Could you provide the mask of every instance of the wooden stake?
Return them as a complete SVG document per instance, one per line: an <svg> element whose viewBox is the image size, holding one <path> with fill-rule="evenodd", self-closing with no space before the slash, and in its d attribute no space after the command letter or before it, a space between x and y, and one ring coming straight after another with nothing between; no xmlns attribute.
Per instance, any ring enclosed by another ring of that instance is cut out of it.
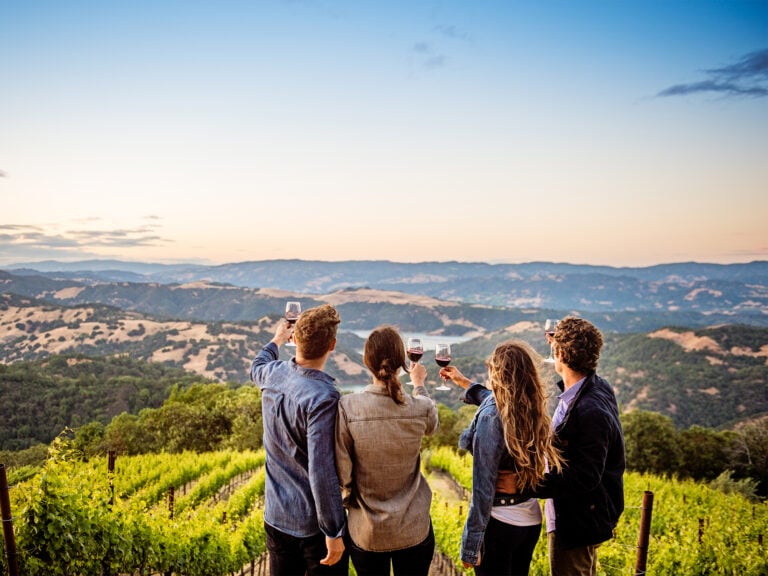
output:
<svg viewBox="0 0 768 576"><path fill-rule="evenodd" d="M653 492L649 491L645 491L643 495L637 551L635 571L635 576L646 575L647 556L648 554L650 531L653 505Z"/></svg>

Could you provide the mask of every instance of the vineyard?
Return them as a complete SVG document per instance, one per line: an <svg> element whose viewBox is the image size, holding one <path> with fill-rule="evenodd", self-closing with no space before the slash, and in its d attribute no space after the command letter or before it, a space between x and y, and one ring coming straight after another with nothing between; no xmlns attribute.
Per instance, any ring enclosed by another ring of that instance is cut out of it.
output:
<svg viewBox="0 0 768 576"><path fill-rule="evenodd" d="M73 457L64 443L53 442L50 459L40 473L31 477L10 475L10 498L19 572L26 575L82 575L167 574L199 576L238 574L264 555L265 543L261 510L264 488L264 452L228 451L118 457L112 464L106 456L83 462ZM768 530L768 504L754 504L740 496L721 493L695 483L630 473L625 477L627 507L612 540L602 545L599 552L599 575L634 574L641 501L646 490L655 494L647 570L650 574L704 575L709 574L768 575L768 558L762 539ZM432 480L438 474L449 477L459 490L435 489L432 512L438 550L442 574L465 573L459 558L460 540L471 488L471 458L444 446L424 454L425 470ZM539 539L530 572L533 576L549 574L545 537ZM0 560L1 574L9 573L7 551Z"/></svg>
<svg viewBox="0 0 768 576"><path fill-rule="evenodd" d="M768 575L768 551L763 543L768 531L768 503L755 504L736 494L724 494L692 481L670 480L647 474L627 473L625 477L625 509L612 540L603 544L598 551L598 574L607 576L634 575L643 492L648 491L654 493L654 499L647 567L647 574L762 576ZM460 566L459 543L468 503L450 503L436 497L432 511L435 532L441 534L441 548ZM468 493L471 489L471 455L460 455L449 447L441 447L426 457L428 467L445 471ZM545 534L541 535L535 551L530 571L531 576L549 575Z"/></svg>

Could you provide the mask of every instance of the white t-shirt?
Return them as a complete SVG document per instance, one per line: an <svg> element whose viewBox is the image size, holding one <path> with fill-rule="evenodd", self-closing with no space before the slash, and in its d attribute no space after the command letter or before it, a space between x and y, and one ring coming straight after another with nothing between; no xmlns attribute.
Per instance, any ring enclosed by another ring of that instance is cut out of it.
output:
<svg viewBox="0 0 768 576"><path fill-rule="evenodd" d="M493 506L491 512L491 517L501 522L512 525L521 526L528 526L537 525L542 523L542 517L541 508L539 502L536 498L532 498L524 502L515 505L507 506Z"/></svg>

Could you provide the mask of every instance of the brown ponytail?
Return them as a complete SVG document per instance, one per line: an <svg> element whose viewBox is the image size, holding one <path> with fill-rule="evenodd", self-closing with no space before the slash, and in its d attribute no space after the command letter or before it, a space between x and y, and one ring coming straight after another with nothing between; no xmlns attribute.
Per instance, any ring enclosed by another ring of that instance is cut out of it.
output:
<svg viewBox="0 0 768 576"><path fill-rule="evenodd" d="M408 371L404 347L402 339L394 327L385 325L379 327L372 331L365 343L363 359L364 363L375 379L385 385L389 395L396 404L401 405L405 404L405 400L398 374L400 368Z"/></svg>

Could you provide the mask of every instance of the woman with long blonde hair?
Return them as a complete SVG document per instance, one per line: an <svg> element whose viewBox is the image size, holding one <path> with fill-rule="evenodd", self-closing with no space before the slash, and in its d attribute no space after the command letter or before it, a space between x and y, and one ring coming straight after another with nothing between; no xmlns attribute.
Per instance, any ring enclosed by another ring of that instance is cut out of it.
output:
<svg viewBox="0 0 768 576"><path fill-rule="evenodd" d="M519 491L537 486L547 470L560 470L564 464L560 453L553 443L550 418L547 411L547 399L537 366L538 356L526 342L511 340L499 344L486 362L488 373L487 389L476 386L453 365L442 369L440 375L469 390L463 401L480 405L471 424L461 435L459 446L473 454L473 482L471 504L462 537L461 557L465 567L473 566L477 576L527 574L535 546L541 532L542 516L540 506L536 498L519 501L513 495L496 492L496 482L501 472L513 474Z"/></svg>

